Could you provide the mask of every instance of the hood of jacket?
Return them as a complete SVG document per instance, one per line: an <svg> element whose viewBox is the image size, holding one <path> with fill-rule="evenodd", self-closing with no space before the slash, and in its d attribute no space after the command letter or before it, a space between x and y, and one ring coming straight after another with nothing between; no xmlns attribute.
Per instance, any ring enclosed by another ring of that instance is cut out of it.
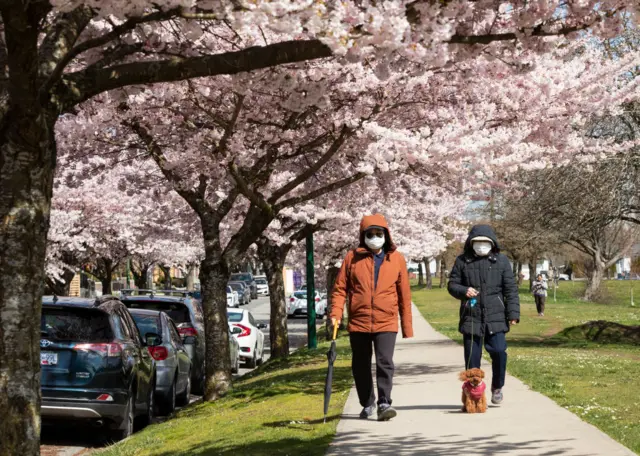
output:
<svg viewBox="0 0 640 456"><path fill-rule="evenodd" d="M392 237L389 228L388 223L383 215L379 214L374 214L372 215L364 216L361 221L360 225L359 248L367 249L368 251L365 241L365 232L371 227L378 226L384 229L385 233L385 244L383 248L386 254L396 250L396 247L392 240Z"/></svg>
<svg viewBox="0 0 640 456"><path fill-rule="evenodd" d="M470 255L474 255L474 252L471 243L472 240L477 237L486 237L492 240L493 244L492 252L496 254L500 252L500 247L495 233L492 227L488 225L476 225L471 228L468 236L464 246L464 250L466 254Z"/></svg>

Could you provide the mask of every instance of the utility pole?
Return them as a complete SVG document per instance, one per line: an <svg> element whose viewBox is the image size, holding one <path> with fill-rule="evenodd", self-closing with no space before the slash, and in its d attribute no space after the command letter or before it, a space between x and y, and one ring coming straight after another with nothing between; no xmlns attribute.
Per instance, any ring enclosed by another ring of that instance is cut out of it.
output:
<svg viewBox="0 0 640 456"><path fill-rule="evenodd" d="M307 286L307 307L308 339L308 348L312 349L317 347L316 322L315 295L315 284L314 275L315 271L314 262L314 253L313 232L307 234L306 241L306 264Z"/></svg>
<svg viewBox="0 0 640 456"><path fill-rule="evenodd" d="M130 272L131 266L130 261L130 257L127 257L126 266L126 285L127 289L130 289L131 288L130 283Z"/></svg>

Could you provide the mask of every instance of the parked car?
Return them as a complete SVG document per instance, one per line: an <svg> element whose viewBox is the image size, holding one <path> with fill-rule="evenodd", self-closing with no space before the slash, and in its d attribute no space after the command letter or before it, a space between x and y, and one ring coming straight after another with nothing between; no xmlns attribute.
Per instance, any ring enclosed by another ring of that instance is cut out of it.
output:
<svg viewBox="0 0 640 456"><path fill-rule="evenodd" d="M146 296L124 296L122 302L130 309L145 309L165 312L175 323L182 340L192 362L191 377L191 388L194 393L200 395L204 393L205 363L205 343L204 318L200 301L188 296L160 296L152 294Z"/></svg>
<svg viewBox="0 0 640 456"><path fill-rule="evenodd" d="M144 339L123 303L113 296L104 296L98 299L61 297L43 297L41 324L40 356L42 401L41 412L42 419L85 420L106 428L114 439L124 439L133 432L135 423L146 425L154 418L154 388L156 381L156 364L149 351L157 342L159 334L147 333Z"/></svg>
<svg viewBox="0 0 640 456"><path fill-rule="evenodd" d="M160 415L170 415L175 409L176 405L181 406L188 405L191 391L191 373L192 365L191 360L176 326L165 312L142 309L131 309L130 312L141 334L155 333L160 336L153 346L148 348L151 355L156 362L156 382L155 386L156 402Z"/></svg>
<svg viewBox="0 0 640 456"><path fill-rule="evenodd" d="M293 293L290 297L287 303L287 311L288 317L305 316L307 315L307 291L300 290ZM323 299L320 293L316 290L315 292L316 314L316 318L323 318L326 312L327 303L326 298Z"/></svg>
<svg viewBox="0 0 640 456"><path fill-rule="evenodd" d="M227 307L233 307L237 308L240 306L239 297L238 293L232 289L228 284L227 286L227 291L226 289L227 299Z"/></svg>
<svg viewBox="0 0 640 456"><path fill-rule="evenodd" d="M235 291L239 294L239 305L248 305L250 302L250 292L249 288L245 283L241 282L230 282L228 285Z"/></svg>
<svg viewBox="0 0 640 456"><path fill-rule="evenodd" d="M250 289L250 299L258 299L258 292L257 285L251 273L235 273L231 274L230 281L235 282L244 282Z"/></svg>
<svg viewBox="0 0 640 456"><path fill-rule="evenodd" d="M566 281L570 280L569 276L570 275L561 273L559 274L558 275L558 279L561 281Z"/></svg>
<svg viewBox="0 0 640 456"><path fill-rule="evenodd" d="M249 368L254 368L263 362L264 350L264 335L261 330L267 328L267 324L257 323L249 310L239 309L228 309L227 314L232 333L238 342L240 349L240 356Z"/></svg>
<svg viewBox="0 0 640 456"><path fill-rule="evenodd" d="M266 278L256 278L255 280L258 294L262 296L269 296L269 287Z"/></svg>

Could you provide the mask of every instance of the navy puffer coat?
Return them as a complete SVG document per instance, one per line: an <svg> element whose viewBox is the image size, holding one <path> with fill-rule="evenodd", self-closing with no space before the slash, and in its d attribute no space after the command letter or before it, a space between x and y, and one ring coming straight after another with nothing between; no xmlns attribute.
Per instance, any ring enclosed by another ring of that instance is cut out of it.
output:
<svg viewBox="0 0 640 456"><path fill-rule="evenodd" d="M461 300L459 330L462 334L482 336L486 333L491 334L509 331L509 321L520 321L520 307L518 289L510 263L506 256L500 253L500 248L495 233L489 225L476 225L471 230L465 244L464 253L457 258L451 272L448 287L449 293L454 297ZM477 256L473 250L471 240L477 237L487 237L493 241L493 248L489 255L484 257ZM471 307L466 294L469 287L479 290L480 294L477 298L478 304Z"/></svg>

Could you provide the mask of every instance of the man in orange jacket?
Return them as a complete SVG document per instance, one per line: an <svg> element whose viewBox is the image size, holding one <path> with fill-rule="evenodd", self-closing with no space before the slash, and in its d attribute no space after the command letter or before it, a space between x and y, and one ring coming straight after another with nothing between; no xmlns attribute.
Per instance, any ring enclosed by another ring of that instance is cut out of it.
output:
<svg viewBox="0 0 640 456"><path fill-rule="evenodd" d="M393 356L398 329L398 315L401 319L403 339L413 337L410 285L405 259L393 243L387 222L381 214L363 217L360 226L360 246L347 254L339 273L332 294L330 315L334 325L341 321L347 297L349 302L348 327L352 352L352 370L360 403L364 407L359 417L366 420L374 413L376 400L371 373L372 346L375 351L376 361L376 375L378 394L378 421L386 421L396 416L397 412L391 405L391 392L394 369Z"/></svg>

